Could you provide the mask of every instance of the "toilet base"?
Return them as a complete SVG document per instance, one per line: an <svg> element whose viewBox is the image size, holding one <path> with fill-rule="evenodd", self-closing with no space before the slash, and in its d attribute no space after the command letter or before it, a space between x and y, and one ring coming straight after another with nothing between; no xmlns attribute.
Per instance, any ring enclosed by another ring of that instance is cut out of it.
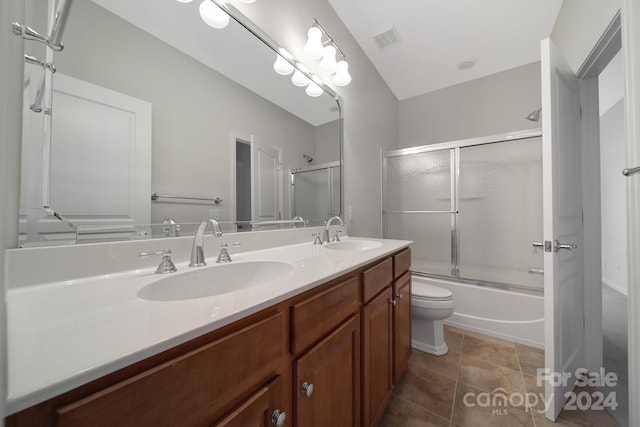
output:
<svg viewBox="0 0 640 427"><path fill-rule="evenodd" d="M430 354L438 356L446 354L449 350L444 338L444 327L443 320L427 319L416 317L412 318L412 347Z"/></svg>
<svg viewBox="0 0 640 427"><path fill-rule="evenodd" d="M444 355L448 353L448 347L446 343L442 343L442 344L435 346L412 340L412 347L417 350L436 356L440 356Z"/></svg>

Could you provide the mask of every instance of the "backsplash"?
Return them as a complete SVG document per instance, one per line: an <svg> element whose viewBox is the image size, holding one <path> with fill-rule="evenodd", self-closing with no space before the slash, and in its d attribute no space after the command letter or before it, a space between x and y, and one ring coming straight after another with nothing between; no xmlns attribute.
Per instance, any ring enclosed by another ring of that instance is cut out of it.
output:
<svg viewBox="0 0 640 427"><path fill-rule="evenodd" d="M160 261L160 257L139 258L139 253L161 251L167 248L171 250L173 260L177 263L189 260L193 243L193 236L186 237L120 242L53 247L12 249L7 251L6 286L10 289L68 280L140 269L155 268ZM306 242L313 243L313 233L322 233L323 227L309 227L293 229L224 234L220 237L205 236L205 252L207 259L213 263L218 253L221 243L240 243L239 247L229 249L230 253L246 252ZM331 233L336 228L340 230L339 226L331 226Z"/></svg>

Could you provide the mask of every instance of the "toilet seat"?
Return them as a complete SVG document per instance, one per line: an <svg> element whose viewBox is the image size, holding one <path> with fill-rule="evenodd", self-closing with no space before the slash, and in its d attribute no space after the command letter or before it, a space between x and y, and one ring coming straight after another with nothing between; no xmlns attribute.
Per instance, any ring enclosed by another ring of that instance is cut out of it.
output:
<svg viewBox="0 0 640 427"><path fill-rule="evenodd" d="M412 285L412 298L414 299L430 301L448 301L453 299L453 295L452 292L446 289L424 283L418 282L414 282Z"/></svg>

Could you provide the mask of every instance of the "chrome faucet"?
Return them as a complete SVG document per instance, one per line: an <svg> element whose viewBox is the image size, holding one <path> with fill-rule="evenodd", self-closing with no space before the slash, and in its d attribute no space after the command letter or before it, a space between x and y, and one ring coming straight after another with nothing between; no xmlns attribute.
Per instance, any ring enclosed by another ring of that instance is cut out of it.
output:
<svg viewBox="0 0 640 427"><path fill-rule="evenodd" d="M200 223L195 235L189 266L192 267L200 267L206 265L204 251L204 234L208 225L211 225L214 237L220 237L222 233L220 226L217 220L211 218Z"/></svg>
<svg viewBox="0 0 640 427"><path fill-rule="evenodd" d="M338 216L334 216L330 218L325 222L325 223L323 235L323 239L322 239L324 243L329 243L330 241L329 232L329 228L334 220L338 220L340 225L344 227L344 223L342 219Z"/></svg>

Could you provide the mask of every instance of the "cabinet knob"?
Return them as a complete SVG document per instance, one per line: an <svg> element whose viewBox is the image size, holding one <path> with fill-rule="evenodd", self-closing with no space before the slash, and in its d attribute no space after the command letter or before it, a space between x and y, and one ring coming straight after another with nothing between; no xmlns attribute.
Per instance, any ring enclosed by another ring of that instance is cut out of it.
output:
<svg viewBox="0 0 640 427"><path fill-rule="evenodd" d="M396 296L398 299L402 299L403 297L403 296L399 291L397 294L396 292Z"/></svg>
<svg viewBox="0 0 640 427"><path fill-rule="evenodd" d="M285 411L284 413L278 409L276 409L273 413L271 417L271 419L272 423L278 427L282 427L285 425L287 416Z"/></svg>
<svg viewBox="0 0 640 427"><path fill-rule="evenodd" d="M397 300L394 299L390 299L389 302L390 303L395 306L397 304Z"/></svg>
<svg viewBox="0 0 640 427"><path fill-rule="evenodd" d="M303 394L310 398L312 395L314 390L314 386L312 383L304 382L301 387L301 390Z"/></svg>

